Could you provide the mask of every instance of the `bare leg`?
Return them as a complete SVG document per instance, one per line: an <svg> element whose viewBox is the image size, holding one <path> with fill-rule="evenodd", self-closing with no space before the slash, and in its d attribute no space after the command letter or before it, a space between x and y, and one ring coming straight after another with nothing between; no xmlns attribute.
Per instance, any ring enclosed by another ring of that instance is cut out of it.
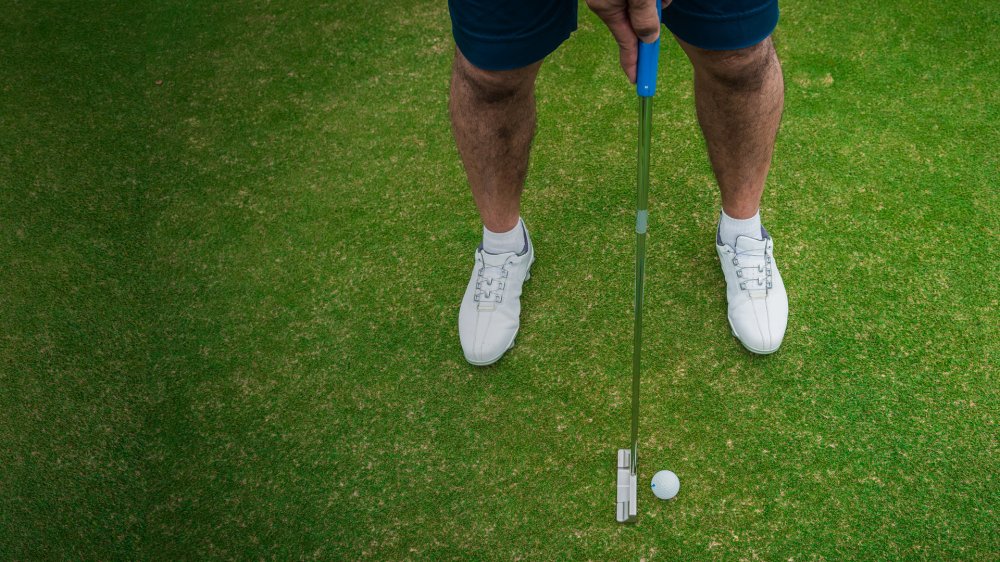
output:
<svg viewBox="0 0 1000 562"><path fill-rule="evenodd" d="M734 51L712 51L698 48L677 39L693 64L697 114L706 142L711 163L721 191L723 209L728 216L739 219L751 218L757 211L770 165L775 139L783 109L784 85L779 61L770 37L755 46Z"/></svg>
<svg viewBox="0 0 1000 562"><path fill-rule="evenodd" d="M476 205L484 225L493 232L510 231L518 222L520 198L527 172L530 148L535 129L534 82L542 62L518 69L502 71L487 71L475 67L456 49L453 67L449 106L454 134Z"/></svg>

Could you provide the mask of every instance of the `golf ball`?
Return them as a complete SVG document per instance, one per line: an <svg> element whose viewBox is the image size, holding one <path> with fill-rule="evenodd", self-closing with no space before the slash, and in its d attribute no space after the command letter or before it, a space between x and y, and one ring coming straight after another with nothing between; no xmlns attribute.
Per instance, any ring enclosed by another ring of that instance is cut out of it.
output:
<svg viewBox="0 0 1000 562"><path fill-rule="evenodd" d="M680 484L678 477L671 471L667 470L663 470L656 473L653 477L651 483L651 488L655 496L663 500L668 500L676 496L679 490Z"/></svg>

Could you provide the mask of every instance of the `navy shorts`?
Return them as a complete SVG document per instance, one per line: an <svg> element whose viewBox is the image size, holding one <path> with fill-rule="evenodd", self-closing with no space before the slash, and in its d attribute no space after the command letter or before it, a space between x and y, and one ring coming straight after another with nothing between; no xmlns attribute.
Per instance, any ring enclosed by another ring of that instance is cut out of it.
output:
<svg viewBox="0 0 1000 562"><path fill-rule="evenodd" d="M523 67L541 60L556 49L577 27L577 0L448 0L454 39L462 53L474 66L488 70L504 70ZM778 22L778 0L673 0L661 17L663 22L671 32L686 42L698 47L713 50L731 50L753 46L770 35Z"/></svg>

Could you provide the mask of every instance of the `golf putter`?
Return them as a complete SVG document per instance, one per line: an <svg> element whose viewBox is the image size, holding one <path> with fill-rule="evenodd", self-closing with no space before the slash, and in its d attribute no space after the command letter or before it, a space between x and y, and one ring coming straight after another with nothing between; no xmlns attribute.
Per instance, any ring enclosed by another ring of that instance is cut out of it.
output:
<svg viewBox="0 0 1000 562"><path fill-rule="evenodd" d="M631 449L619 449L617 461L617 521L623 523L635 522L637 515L637 488L639 401L643 297L645 261L645 249L648 215L647 193L648 195L652 99L655 92L660 40L650 43L639 42L636 86L639 103L639 120L636 229L635 293L634 308L634 335L631 410ZM658 16L661 10L661 0L656 1Z"/></svg>

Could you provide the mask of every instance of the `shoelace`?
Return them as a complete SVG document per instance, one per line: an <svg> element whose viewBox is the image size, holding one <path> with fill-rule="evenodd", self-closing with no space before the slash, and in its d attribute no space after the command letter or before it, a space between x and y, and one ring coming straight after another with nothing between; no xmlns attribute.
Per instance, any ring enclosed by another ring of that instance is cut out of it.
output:
<svg viewBox="0 0 1000 562"><path fill-rule="evenodd" d="M735 254L732 259L733 263L737 268L735 273L740 280L740 289L750 291L759 291L763 290L765 295L772 286L772 259L768 251L769 247L765 247L765 249L748 251L732 252Z"/></svg>
<svg viewBox="0 0 1000 562"><path fill-rule="evenodd" d="M508 259L503 265L497 266L486 265L484 262L480 261L480 267L478 271L474 301L478 303L501 303L508 273L507 268L511 263Z"/></svg>

